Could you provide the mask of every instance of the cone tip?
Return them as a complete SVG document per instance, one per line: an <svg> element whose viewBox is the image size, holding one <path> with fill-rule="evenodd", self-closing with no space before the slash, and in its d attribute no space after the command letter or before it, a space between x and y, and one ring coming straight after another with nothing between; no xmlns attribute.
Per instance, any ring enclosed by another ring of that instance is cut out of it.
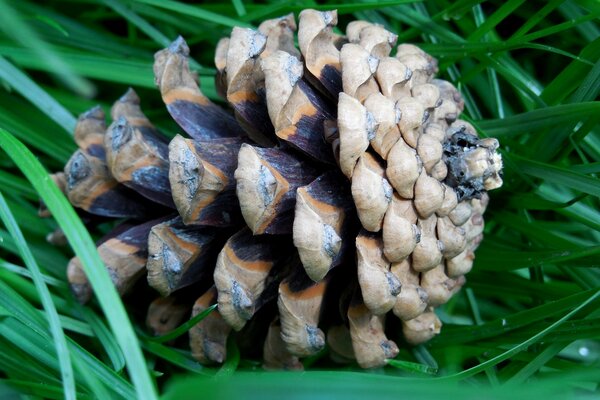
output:
<svg viewBox="0 0 600 400"><path fill-rule="evenodd" d="M180 54L186 57L189 56L189 48L186 42L183 37L180 35L169 45L168 49L171 53Z"/></svg>
<svg viewBox="0 0 600 400"><path fill-rule="evenodd" d="M93 119L104 120L105 116L105 114L101 106L97 105L86 111L79 116L79 120L89 119Z"/></svg>
<svg viewBox="0 0 600 400"><path fill-rule="evenodd" d="M140 104L140 99L139 97L133 88L129 87L125 93L120 97L118 101L123 103L127 103Z"/></svg>

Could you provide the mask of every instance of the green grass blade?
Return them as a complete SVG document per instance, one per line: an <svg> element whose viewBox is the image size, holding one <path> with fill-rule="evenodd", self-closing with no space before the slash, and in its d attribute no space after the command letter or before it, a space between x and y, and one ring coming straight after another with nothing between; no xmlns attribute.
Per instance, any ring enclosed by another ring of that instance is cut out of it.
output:
<svg viewBox="0 0 600 400"><path fill-rule="evenodd" d="M226 352L227 356L226 360L216 374L217 377L229 376L235 373L239 365L240 359L240 352L236 342L236 339L234 335L229 335L227 342L227 348Z"/></svg>
<svg viewBox="0 0 600 400"><path fill-rule="evenodd" d="M531 176L538 178L566 187L574 189L600 198L600 180L586 175L549 164L542 163L516 156L512 156L513 160L517 165L520 171Z"/></svg>
<svg viewBox="0 0 600 400"><path fill-rule="evenodd" d="M164 335L152 338L149 338L150 341L154 341L159 343L163 343L168 342L184 334L188 331L194 326L201 321L213 311L218 307L216 303L184 323L172 331Z"/></svg>
<svg viewBox="0 0 600 400"><path fill-rule="evenodd" d="M0 187L5 188L3 189L11 192L11 193L22 196L30 200L36 200L37 196L34 190L22 179L8 173L0 169Z"/></svg>
<svg viewBox="0 0 600 400"><path fill-rule="evenodd" d="M427 365L400 360L390 359L387 360L387 364L396 368L413 373L431 375L436 375L438 371L437 369Z"/></svg>
<svg viewBox="0 0 600 400"><path fill-rule="evenodd" d="M30 271L34 282L41 299L47 317L54 342L57 357L59 361L63 385L64 393L66 399L76 399L74 376L70 353L67 347L66 339L64 334L59 316L37 263L26 243L25 239L1 192L0 193L0 217L11 234L17 245L22 258Z"/></svg>
<svg viewBox="0 0 600 400"><path fill-rule="evenodd" d="M252 27L252 26L244 22L209 11L202 8L170 0L133 0L133 1L154 6L159 8L163 8L169 10L188 16L200 19L200 20L225 26L232 28L236 26L247 27Z"/></svg>
<svg viewBox="0 0 600 400"><path fill-rule="evenodd" d="M0 259L0 268L5 269L8 271L30 278L32 278L32 273L26 269L22 267L15 265L4 260ZM42 279L46 284L54 286L61 288L65 288L68 286L64 282L53 277L47 275L41 274Z"/></svg>
<svg viewBox="0 0 600 400"><path fill-rule="evenodd" d="M121 2L117 0L101 0L107 5L132 23L148 36L162 47L167 47L171 41L161 32L134 12Z"/></svg>
<svg viewBox="0 0 600 400"><path fill-rule="evenodd" d="M510 358L516 354L524 350L531 345L539 341L551 332L573 316L586 306L598 298L600 298L600 290L597 290L586 300L574 309L555 322L533 336L516 346L499 355L476 366L450 376L438 379L453 379L460 380L477 374L497 364Z"/></svg>
<svg viewBox="0 0 600 400"><path fill-rule="evenodd" d="M30 101L50 118L60 125L70 134L74 131L76 120L72 115L42 89L32 80L5 59L0 56L0 78L4 79L9 84L24 97Z"/></svg>
<svg viewBox="0 0 600 400"><path fill-rule="evenodd" d="M111 335L110 331L105 325L103 321L90 309L83 307L82 308L81 312L93 331L98 340L102 343L104 351L106 352L111 362L113 370L120 372L125 366L125 358L123 352L120 348L113 335Z"/></svg>
<svg viewBox="0 0 600 400"><path fill-rule="evenodd" d="M115 336L125 354L129 371L139 397L150 400L156 398L156 390L148 373L142 352L126 312L107 271L99 257L92 239L71 206L50 179L39 162L23 145L12 137L7 131L0 129L0 146L13 160L25 175L42 198L64 232L75 253L81 261L85 272Z"/></svg>
<svg viewBox="0 0 600 400"><path fill-rule="evenodd" d="M0 379L0 385L4 385L16 389L20 394L33 396L46 399L63 399L64 395L61 387L59 386L44 384L38 384L27 381L22 381L11 379ZM93 399L92 396L82 393L76 393L78 399ZM11 398L10 396L5 398Z"/></svg>
<svg viewBox="0 0 600 400"><path fill-rule="evenodd" d="M502 120L495 119L482 121L477 122L479 128L484 131L487 136L496 137L500 138L517 136L532 131L536 131L562 124L572 122L576 122L584 118L597 114L600 110L600 102L582 102L584 103L569 104L553 106L539 109L516 115L507 117Z"/></svg>
<svg viewBox="0 0 600 400"><path fill-rule="evenodd" d="M501 7L496 11L480 26L468 37L468 40L473 42L481 40L484 36L503 20L510 15L519 7L523 4L525 0L510 0L503 3Z"/></svg>
<svg viewBox="0 0 600 400"><path fill-rule="evenodd" d="M200 374L214 375L215 371L213 369L205 367L198 363L197 361L177 350L152 341L143 341L142 344L144 349L158 357L167 361L172 364L189 371Z"/></svg>
<svg viewBox="0 0 600 400"><path fill-rule="evenodd" d="M85 97L90 97L95 93L95 88L87 81L73 73L68 63L55 54L52 48L42 40L40 40L38 36L23 20L17 11L13 9L9 3L4 0L0 0L0 29L4 31L7 35L12 37L14 41L22 43L24 47L31 48L43 62L47 64L54 74L55 74L69 87Z"/></svg>

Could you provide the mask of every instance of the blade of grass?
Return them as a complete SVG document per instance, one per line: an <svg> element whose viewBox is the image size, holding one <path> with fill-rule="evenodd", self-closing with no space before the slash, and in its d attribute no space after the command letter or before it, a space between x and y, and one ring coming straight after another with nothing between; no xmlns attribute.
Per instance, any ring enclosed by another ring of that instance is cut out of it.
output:
<svg viewBox="0 0 600 400"><path fill-rule="evenodd" d="M31 48L37 55L41 59L48 65L52 72L58 76L63 82L73 90L85 97L90 97L95 93L95 88L87 81L73 73L68 63L67 63L57 55L49 45L39 38L37 34L25 23L17 11L12 8L5 0L0 0L0 29L10 36L17 42L22 43L24 47Z"/></svg>
<svg viewBox="0 0 600 400"><path fill-rule="evenodd" d="M12 193L23 197L30 200L37 200L37 196L34 190L32 190L30 186L27 185L26 181L7 172L0 169L0 187L5 188L3 189L9 191Z"/></svg>
<svg viewBox="0 0 600 400"><path fill-rule="evenodd" d="M513 155L512 157L521 172L537 178L543 179L553 183L589 194L593 196L600 197L600 180L583 174L552 165L538 162Z"/></svg>
<svg viewBox="0 0 600 400"><path fill-rule="evenodd" d="M107 271L98 255L93 241L73 209L59 190L50 179L39 162L24 146L10 135L7 131L0 129L0 146L11 157L43 199L65 234L75 253L81 261L86 275L91 283L94 292L125 355L129 371L139 397L150 400L156 398L156 390L148 373L142 352L126 312Z"/></svg>
<svg viewBox="0 0 600 400"><path fill-rule="evenodd" d="M156 337L149 338L148 340L153 341L159 343L164 343L172 340L184 334L188 331L194 326L201 321L207 316L215 309L217 308L217 304L214 304L199 314L195 316L178 327L172 331L164 335Z"/></svg>
<svg viewBox="0 0 600 400"><path fill-rule="evenodd" d="M92 329L96 338L102 343L104 350L110 359L113 370L120 372L125 366L125 357L114 337L101 319L96 314L86 307L79 307L81 313Z"/></svg>
<svg viewBox="0 0 600 400"><path fill-rule="evenodd" d="M37 361L42 362L52 368L57 369L58 365L56 361L48 351L48 344L51 340L51 336L46 332L45 321L37 310L26 300L18 294L0 279L0 286L3 296L0 296L0 304L15 318L9 318L4 321L0 320L1 327L4 331L0 333L0 337L11 335L17 339L12 341L16 346L22 344L21 350L33 355ZM87 364L88 368L117 395L126 398L132 398L136 394L130 384L76 343L67 337L71 353L74 359L78 359Z"/></svg>
<svg viewBox="0 0 600 400"><path fill-rule="evenodd" d="M74 131L76 120L70 113L50 96L26 75L2 57L0 57L0 78L4 79L8 84L43 112L51 119L61 126L70 134Z"/></svg>
<svg viewBox="0 0 600 400"><path fill-rule="evenodd" d="M485 339L505 334L511 331L545 319L566 311L571 310L583 301L593 295L594 290L588 290L570 296L522 311L509 315L504 316L500 318L482 325L476 326L447 327L443 335L437 338L433 339L432 343L438 344L463 344L471 342L476 342Z"/></svg>
<svg viewBox="0 0 600 400"><path fill-rule="evenodd" d="M505 2L491 15L486 19L484 23L475 30L467 39L467 40L471 42L475 42L481 40L486 34L497 26L501 22L510 15L526 1L524 0L510 0Z"/></svg>
<svg viewBox="0 0 600 400"><path fill-rule="evenodd" d="M31 273L33 281L40 296L45 311L45 315L48 320L54 343L57 357L59 361L65 399L76 399L76 394L74 376L70 353L67 347L65 336L59 316L37 263L26 243L25 239L1 192L0 193L0 217L11 234L17 245L22 259Z"/></svg>
<svg viewBox="0 0 600 400"><path fill-rule="evenodd" d="M175 349L163 345L155 342L147 341L142 341L142 345L144 349L158 357L191 372L213 376L215 372L213 369L204 367L195 360L190 357L183 354Z"/></svg>
<svg viewBox="0 0 600 400"><path fill-rule="evenodd" d="M238 17L242 17L247 14L245 7L242 0L231 0L232 3L235 9L238 16Z"/></svg>
<svg viewBox="0 0 600 400"><path fill-rule="evenodd" d="M400 360L392 359L387 359L386 364L391 366L408 372L427 375L436 375L438 371L437 369L427 365Z"/></svg>
<svg viewBox="0 0 600 400"><path fill-rule="evenodd" d="M146 4L176 12L188 16L194 17L204 21L221 25L233 28L237 26L246 27L252 27L250 24L231 18L212 12L203 9L198 7L170 0L132 0L136 2Z"/></svg>
<svg viewBox="0 0 600 400"><path fill-rule="evenodd" d="M533 336L516 346L515 346L501 354L474 367L465 370L459 373L441 378L434 378L437 379L443 379L460 380L477 374L510 358L514 355L524 350L531 345L539 341L574 315L586 306L595 300L600 297L600 290L596 290L593 294L571 311L555 322Z"/></svg>
<svg viewBox="0 0 600 400"><path fill-rule="evenodd" d="M0 385L4 385L16 389L20 394L33 396L46 399L63 399L64 397L62 387L53 385L33 383L29 381L22 381L11 379L0 379ZM95 397L82 393L76 393L78 399L92 399Z"/></svg>
<svg viewBox="0 0 600 400"><path fill-rule="evenodd" d="M149 23L135 13L122 2L115 0L102 0L106 5L125 18L137 27L149 37L161 46L166 47L172 42L161 32Z"/></svg>
<svg viewBox="0 0 600 400"><path fill-rule="evenodd" d="M32 278L32 273L24 268L8 262L4 260L0 259L0 268L5 269L8 271L30 278ZM55 286L59 288L66 289L67 285L62 281L50 276L44 274L40 274L44 282L49 285Z"/></svg>
<svg viewBox="0 0 600 400"><path fill-rule="evenodd" d="M507 117L501 120L493 120L478 121L478 125L488 136L502 138L517 136L530 131L539 131L543 129L570 122L576 122L586 117L591 116L600 112L600 102L584 102L580 103L553 106L542 108L512 116Z"/></svg>
<svg viewBox="0 0 600 400"><path fill-rule="evenodd" d="M230 376L235 373L240 361L240 352L238 347L236 341L235 335L229 335L227 342L227 347L226 351L227 357L225 361L221 367L218 371L215 376L218 377L223 377Z"/></svg>

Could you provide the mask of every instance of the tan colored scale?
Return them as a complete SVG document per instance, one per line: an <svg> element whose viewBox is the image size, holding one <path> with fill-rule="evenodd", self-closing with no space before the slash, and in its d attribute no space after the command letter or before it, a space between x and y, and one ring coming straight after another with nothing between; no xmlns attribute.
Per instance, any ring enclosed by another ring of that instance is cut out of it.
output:
<svg viewBox="0 0 600 400"><path fill-rule="evenodd" d="M365 305L374 315L383 315L392 309L396 302L396 297L401 291L401 283L395 275L390 270L390 263L386 258L382 251L383 245L381 238L363 232L356 238L357 258L357 269L358 281L360 285L363 299Z"/></svg>
<svg viewBox="0 0 600 400"><path fill-rule="evenodd" d="M300 50L304 58L307 70L332 94L338 93L341 89L340 69L341 71L339 52L341 45L346 41L345 37L338 35L333 32L333 27L337 25L337 10L322 12L308 9L301 12L299 16L298 35L298 41Z"/></svg>
<svg viewBox="0 0 600 400"><path fill-rule="evenodd" d="M137 126L130 123L125 117L121 116L108 129L105 138L105 144L107 163L110 169L111 175L121 183L137 191L146 197L161 204L172 207L173 201L168 176L169 166L167 148L166 143L157 140L141 130L143 126Z"/></svg>
<svg viewBox="0 0 600 400"><path fill-rule="evenodd" d="M191 309L191 304L181 301L175 296L169 297L159 297L152 301L149 306L146 318L146 325L150 330L153 335L158 336L164 335L172 331L184 322L189 316Z"/></svg>
<svg viewBox="0 0 600 400"><path fill-rule="evenodd" d="M387 338L384 332L384 327L385 315L375 315L364 305L360 301L350 305L348 312L348 317L354 354L359 365L363 368L372 368L384 366L387 359L395 358L399 351L397 345L392 341Z"/></svg>
<svg viewBox="0 0 600 400"><path fill-rule="evenodd" d="M227 98L227 73L226 69L227 63L227 54L229 46L230 41L230 37L224 37L219 40L215 50L214 63L217 70L215 81L216 90L220 97Z"/></svg>
<svg viewBox="0 0 600 400"><path fill-rule="evenodd" d="M162 295L167 296L177 290L197 282L210 275L213 270L215 244L220 244L215 238L217 233L209 227L185 226L179 217L153 226L148 236L148 259L146 265L148 284Z"/></svg>
<svg viewBox="0 0 600 400"><path fill-rule="evenodd" d="M386 257L391 262L399 262L407 258L413 251L419 242L421 234L417 224L417 215L413 203L410 199L405 199L395 193L384 217L382 236L383 240L383 250Z"/></svg>
<svg viewBox="0 0 600 400"><path fill-rule="evenodd" d="M347 43L342 48L340 54L340 61L343 72L342 76L343 92L362 102L370 95L375 93L379 93L379 87L374 77L379 61L376 57L372 56L367 50L360 45L352 43Z"/></svg>
<svg viewBox="0 0 600 400"><path fill-rule="evenodd" d="M245 140L241 138L222 138L209 141L201 141L186 139L177 134L171 141L169 145L169 179L173 200L179 214L185 223L193 225L234 226L240 222L240 213L235 194L235 185L234 172L237 167L239 150Z"/></svg>
<svg viewBox="0 0 600 400"><path fill-rule="evenodd" d="M105 114L100 106L96 106L84 113L78 118L78 122L75 127L74 139L80 149L84 149L85 152L93 154L100 158L104 153L104 139L106 127L105 122Z"/></svg>
<svg viewBox="0 0 600 400"><path fill-rule="evenodd" d="M280 260L279 256L273 252L277 242L271 244L260 238L253 237L247 229L243 229L231 237L218 255L213 277L218 293L219 312L228 324L237 331L241 330L256 312L260 296L267 287L269 275Z"/></svg>
<svg viewBox="0 0 600 400"><path fill-rule="evenodd" d="M293 227L293 240L306 274L315 282L319 281L324 278L328 271L343 262L346 251L352 246L348 243L354 240L352 236L355 217L354 207L348 185L343 182L343 176L337 172L331 171L322 175L308 185L298 188L296 195L296 202Z"/></svg>
<svg viewBox="0 0 600 400"><path fill-rule="evenodd" d="M392 199L393 193L392 187L387 179L382 163L368 152L362 155L355 167L351 186L352 194L359 218L363 227L370 232L378 232L382 226L384 216Z"/></svg>
<svg viewBox="0 0 600 400"><path fill-rule="evenodd" d="M237 118L249 133L250 137L257 143L269 146L273 144L271 138L273 127L269 118L265 101L265 76L262 67L262 61L273 53L280 50L299 57L299 53L294 47L293 41L296 24L291 14L284 17L268 20L260 24L258 30L237 27L233 29L228 42L223 42L219 47L219 51L215 58L220 75L226 84L226 97L229 103L234 107Z"/></svg>
<svg viewBox="0 0 600 400"><path fill-rule="evenodd" d="M123 117L132 126L139 129L146 129L155 133L157 132L156 128L142 111L140 105L141 101L138 95L133 89L129 88L124 95L115 102L111 108L111 117L113 121L116 121Z"/></svg>
<svg viewBox="0 0 600 400"><path fill-rule="evenodd" d="M373 137L376 126L375 121L366 108L357 100L351 96L340 92L338 102L339 157L339 165L341 170L347 177L351 178L354 172L356 164L360 158L368 148L369 144L369 140Z"/></svg>
<svg viewBox="0 0 600 400"><path fill-rule="evenodd" d="M417 47L411 44L401 44L397 47L396 54L396 58L404 64L412 71L412 76L411 81L413 86L428 82L437 71L437 61L432 57Z"/></svg>
<svg viewBox="0 0 600 400"><path fill-rule="evenodd" d="M405 339L409 344L416 345L429 341L431 339L440 332L442 324L441 322L432 309L429 309L416 317L402 322L402 331Z"/></svg>
<svg viewBox="0 0 600 400"><path fill-rule="evenodd" d="M396 104L401 115L398 125L400 129L403 138L408 145L413 148L417 148L418 139L422 132L424 120L426 119L427 115L425 112L425 107L421 102L414 98L410 97L403 97L398 100Z"/></svg>
<svg viewBox="0 0 600 400"><path fill-rule="evenodd" d="M294 223L294 244L299 251L300 257L307 273L311 278L317 281L323 278L329 269L336 255L340 252L342 244L341 231L343 220L343 211L336 207L323 204L310 196L305 187L298 189L297 193Z"/></svg>
<svg viewBox="0 0 600 400"><path fill-rule="evenodd" d="M130 244L125 243L114 237L103 243L97 248L100 258L106 266L112 281L120 295L124 295L145 272L146 256L137 255L141 248ZM91 285L83 272L83 268L79 259L75 257L70 262L67 269L67 276L72 289L79 302L84 303L91 299L92 292Z"/></svg>
<svg viewBox="0 0 600 400"><path fill-rule="evenodd" d="M412 199L415 195L414 186L422 171L422 162L414 149L407 145L403 138L399 138L391 149L388 155L386 173L390 183L402 198Z"/></svg>
<svg viewBox="0 0 600 400"><path fill-rule="evenodd" d="M204 210L206 206L213 202L218 195L223 192L228 185L231 178L222 172L219 167L214 165L207 161L203 160L201 155L197 152L193 141L178 135L169 143L169 159L170 163L169 176L175 204L185 223L192 223L199 218L200 213Z"/></svg>
<svg viewBox="0 0 600 400"><path fill-rule="evenodd" d="M325 345L325 335L318 326L327 280L323 280L316 283L312 282L305 286L296 288L295 283L285 280L279 285L278 307L281 324L281 336L291 354L301 357L305 357L314 354L322 349Z"/></svg>
<svg viewBox="0 0 600 400"><path fill-rule="evenodd" d="M462 280L455 280L447 276L445 272L445 267L443 262L432 269L422 272L420 281L421 287L428 293L428 305L436 307L446 303L454 293L454 292L460 288Z"/></svg>
<svg viewBox="0 0 600 400"><path fill-rule="evenodd" d="M373 24L365 21L352 21L347 25L346 32L349 41L353 43L357 43L372 55L378 58L387 57L396 43L398 38L396 34L388 31L382 26L377 24Z"/></svg>
<svg viewBox="0 0 600 400"><path fill-rule="evenodd" d="M443 126L444 128L453 123L458 117L463 110L464 106L464 102L459 92L450 82L439 79L434 79L430 82L437 86L440 93L441 102L440 106L435 109L430 117L430 121L434 122Z"/></svg>
<svg viewBox="0 0 600 400"><path fill-rule="evenodd" d="M333 109L304 78L303 64L297 57L284 51L278 50L261 59L261 67L264 74L268 113L275 130L277 137L318 160L333 162L333 153L325 141L325 122L333 119Z"/></svg>
<svg viewBox="0 0 600 400"><path fill-rule="evenodd" d="M275 148L261 148L247 144L242 144L238 156L238 165L234 175L236 182L236 191L242 214L246 223L254 234L272 233L292 233L293 227L293 213L295 208L296 190L314 180L317 176L317 170L312 167L293 153Z"/></svg>
<svg viewBox="0 0 600 400"><path fill-rule="evenodd" d="M398 127L398 123L400 119L400 112L395 106L395 102L380 93L374 93L367 97L364 102L364 106L371 115L375 122L376 129L370 140L370 144L380 157L387 161L391 148L400 140L401 136L400 131Z"/></svg>
<svg viewBox="0 0 600 400"><path fill-rule="evenodd" d="M204 364L217 363L221 363L225 361L227 356L226 344L231 328L221 316L218 310L214 310L189 330L190 342L190 347L194 358ZM213 286L195 301L192 311L192 317L195 317L217 302L217 290Z"/></svg>
<svg viewBox="0 0 600 400"><path fill-rule="evenodd" d="M303 366L298 357L290 353L285 343L282 338L281 327L280 323L276 320L270 324L263 348L263 368L267 370L283 370L300 371L304 369Z"/></svg>
<svg viewBox="0 0 600 400"><path fill-rule="evenodd" d="M434 178L428 175L426 171L422 170L415 183L414 190L414 201L415 207L420 217L427 218L436 212L442 205L444 201L444 196L445 190L444 185Z"/></svg>
<svg viewBox="0 0 600 400"><path fill-rule="evenodd" d="M409 259L405 260L392 264L390 270L398 279L402 285L401 291L397 297L396 302L393 308L393 313L399 318L404 321L413 319L422 314L428 306L429 299L428 292L420 286L420 274L411 267L411 263Z"/></svg>
<svg viewBox="0 0 600 400"><path fill-rule="evenodd" d="M409 68L398 59L391 57L380 58L375 75L380 88L383 95L395 102L403 98L410 97L411 92L410 92L412 72Z"/></svg>
<svg viewBox="0 0 600 400"><path fill-rule="evenodd" d="M412 267L419 272L423 272L431 269L438 265L441 262L442 258L443 243L438 240L436 233L437 217L434 215L425 219L421 218L419 219L417 224L420 234L420 239L415 247L411 256L412 260Z"/></svg>
<svg viewBox="0 0 600 400"><path fill-rule="evenodd" d="M112 176L105 163L99 158L87 155L82 151L77 151L71 158L65 167L65 175L71 177L67 179L66 194L71 204L84 210L88 211L93 209L95 200L99 197L115 188L119 184ZM85 173L78 174L81 169L85 169ZM81 179L72 179L76 176L81 176Z"/></svg>

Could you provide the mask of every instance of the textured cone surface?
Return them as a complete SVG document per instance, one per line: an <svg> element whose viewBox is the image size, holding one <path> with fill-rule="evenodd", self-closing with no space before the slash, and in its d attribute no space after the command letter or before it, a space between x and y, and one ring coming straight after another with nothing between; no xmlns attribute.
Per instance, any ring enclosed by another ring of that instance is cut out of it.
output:
<svg viewBox="0 0 600 400"><path fill-rule="evenodd" d="M483 236L483 215L489 200L487 191L500 187L502 163L496 139L479 139L473 126L459 118L464 104L454 85L436 78L437 61L414 45L397 42L397 36L378 25L359 20L348 24L345 35L336 34L337 11L303 10L297 23L292 15L265 21L258 29L234 28L230 37L221 40L216 50L217 90L230 105L229 111L206 98L188 64L190 50L182 37L155 54L154 79L171 116L191 138L178 135L169 143L142 113L138 96L131 89L114 104L108 129L99 107L80 116L75 135L79 148L59 178L71 202L87 213L110 217L136 218L97 244L118 289L123 295L145 274L149 284L167 299L177 298L182 289L197 291L187 305L181 305L171 321L160 316L172 307L170 300L152 302L148 323L155 333L171 328L184 310L196 316L215 303L219 306L189 332L192 355L202 363L222 363L227 357L227 338L234 330L264 352L265 368L301 369L299 358L313 355L329 344L336 362L354 360L364 368L380 367L399 353L398 345L386 337L385 319L399 318L406 343L417 344L429 340L442 329L434 308L446 303L464 284ZM69 265L68 274L74 294L84 303L93 295L76 257ZM299 48L293 46L296 29Z"/></svg>

